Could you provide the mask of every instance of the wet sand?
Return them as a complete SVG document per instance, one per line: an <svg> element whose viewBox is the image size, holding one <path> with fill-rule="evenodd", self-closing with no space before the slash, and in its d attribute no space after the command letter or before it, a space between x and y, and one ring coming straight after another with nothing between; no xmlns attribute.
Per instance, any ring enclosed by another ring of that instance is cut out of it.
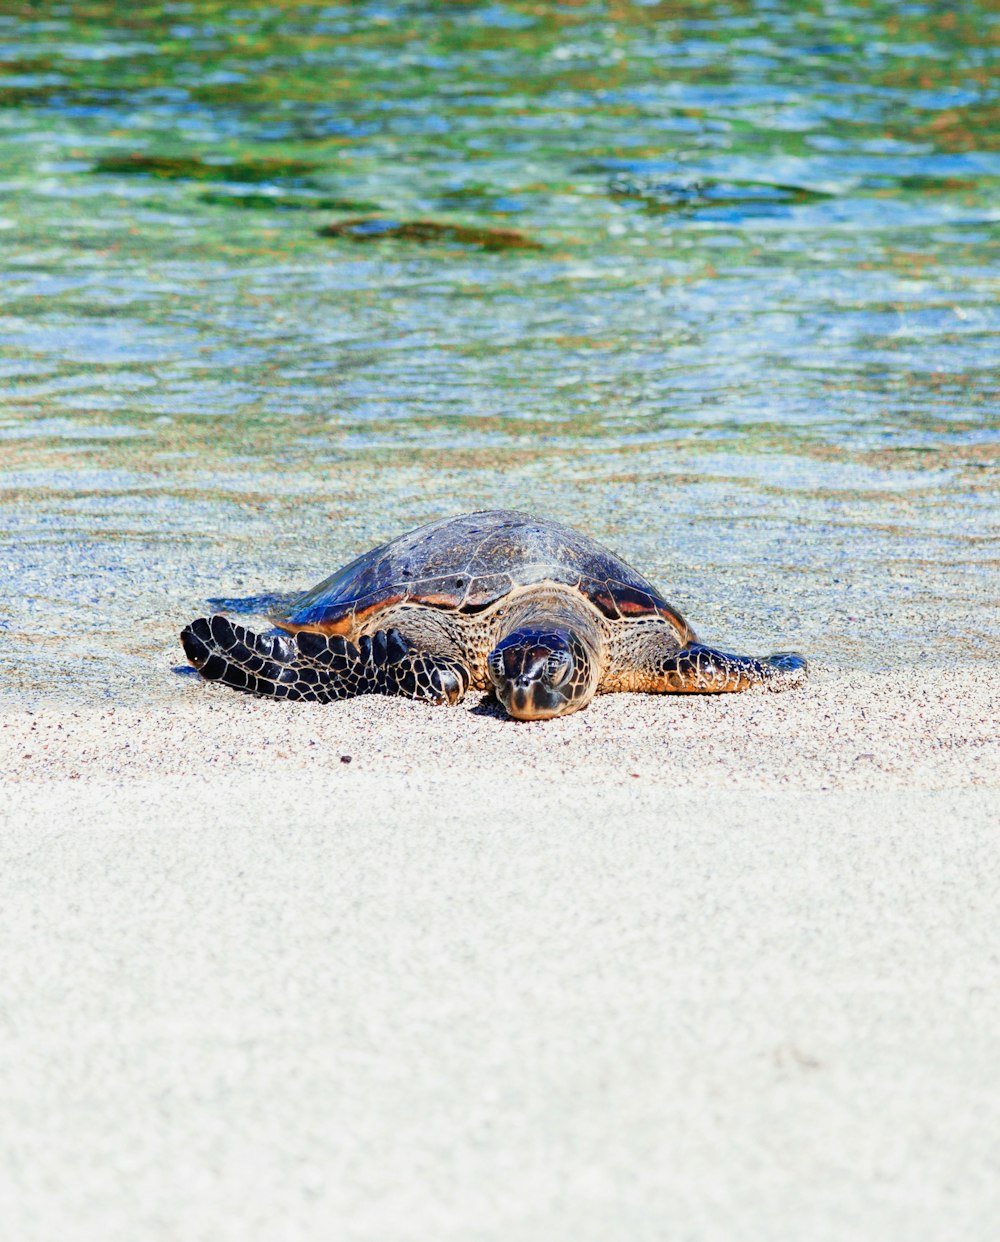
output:
<svg viewBox="0 0 1000 1242"><path fill-rule="evenodd" d="M982 666L963 678L937 670L863 675L820 666L803 691L710 698L614 696L569 719L519 726L477 700L451 711L374 698L326 707L266 704L179 677L174 702L142 707L54 704L1 716L3 933L6 955L3 1160L10 1173L0 1206L22 1239L473 1239L741 1238L992 1237L995 1225L1000 1096L994 1037L1000 1018L995 916L1000 896L1000 677Z"/></svg>

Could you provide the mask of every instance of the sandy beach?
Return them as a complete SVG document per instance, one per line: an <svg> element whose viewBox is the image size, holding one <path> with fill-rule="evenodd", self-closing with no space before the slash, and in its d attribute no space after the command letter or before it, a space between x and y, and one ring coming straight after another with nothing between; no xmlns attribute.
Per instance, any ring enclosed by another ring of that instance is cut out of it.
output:
<svg viewBox="0 0 1000 1242"><path fill-rule="evenodd" d="M995 920L1000 890L998 676L981 669L966 683L941 671L859 675L820 667L803 691L710 698L613 696L568 719L518 726L476 699L450 711L372 697L329 707L265 704L181 678L176 703L143 710L89 705L6 711L1 722L3 938L8 947L2 1070L6 1218L16 1211L19 1239L479 1239L992 1237L998 1208L997 966Z"/></svg>

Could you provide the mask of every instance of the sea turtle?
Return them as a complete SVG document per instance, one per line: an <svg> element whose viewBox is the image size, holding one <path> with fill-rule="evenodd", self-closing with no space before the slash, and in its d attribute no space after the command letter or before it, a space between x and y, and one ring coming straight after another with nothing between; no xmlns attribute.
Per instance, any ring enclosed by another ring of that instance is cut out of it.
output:
<svg viewBox="0 0 1000 1242"><path fill-rule="evenodd" d="M690 626L650 583L593 539L558 523L511 510L466 514L425 525L365 553L271 617L278 629L260 636L219 615L198 619L184 629L180 638L188 659L203 676L246 692L278 698L327 702L368 693L394 694L435 703L457 703L470 687L493 691L510 715L523 721L548 718L585 708L596 694L617 691L660 692L730 692L758 685L780 691L802 683L807 663L798 654L784 653L760 659L724 653L699 644Z"/></svg>

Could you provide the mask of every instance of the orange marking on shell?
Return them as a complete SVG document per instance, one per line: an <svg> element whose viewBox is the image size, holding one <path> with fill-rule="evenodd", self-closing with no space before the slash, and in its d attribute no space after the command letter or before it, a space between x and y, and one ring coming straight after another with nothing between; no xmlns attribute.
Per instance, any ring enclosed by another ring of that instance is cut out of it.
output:
<svg viewBox="0 0 1000 1242"><path fill-rule="evenodd" d="M682 637L681 641L685 643L696 641L695 633L683 616L672 608L664 604L659 604L656 609L657 613L677 628Z"/></svg>
<svg viewBox="0 0 1000 1242"><path fill-rule="evenodd" d="M350 613L334 622L299 625L284 621L275 621L276 627L290 633L312 633L330 636L334 635L349 636L355 627L355 618Z"/></svg>
<svg viewBox="0 0 1000 1242"><path fill-rule="evenodd" d="M615 601L610 592L604 590L595 591L589 595L590 600L600 611L610 618L614 618L618 615L618 611Z"/></svg>
<svg viewBox="0 0 1000 1242"><path fill-rule="evenodd" d="M463 601L455 595L444 595L416 594L409 597L411 602L415 604L438 608L457 609Z"/></svg>
<svg viewBox="0 0 1000 1242"><path fill-rule="evenodd" d="M357 611L351 610L331 621L321 621L303 625L299 625L289 621L275 621L276 626L288 632L295 633L305 632L327 635L351 636L364 622L369 617L399 602L405 598L402 593L394 596L388 597Z"/></svg>

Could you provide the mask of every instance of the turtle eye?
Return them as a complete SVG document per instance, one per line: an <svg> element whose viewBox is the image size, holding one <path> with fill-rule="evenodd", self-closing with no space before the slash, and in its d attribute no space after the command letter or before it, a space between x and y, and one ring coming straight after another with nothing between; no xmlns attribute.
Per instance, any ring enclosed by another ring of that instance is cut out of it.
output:
<svg viewBox="0 0 1000 1242"><path fill-rule="evenodd" d="M547 679L553 687L561 685L569 676L572 664L569 654L565 652L553 652L548 657L546 663L546 675Z"/></svg>
<svg viewBox="0 0 1000 1242"><path fill-rule="evenodd" d="M502 682L505 678L505 672L503 656L501 652L494 650L490 655L488 659L488 667L490 675L494 682L498 684Z"/></svg>

